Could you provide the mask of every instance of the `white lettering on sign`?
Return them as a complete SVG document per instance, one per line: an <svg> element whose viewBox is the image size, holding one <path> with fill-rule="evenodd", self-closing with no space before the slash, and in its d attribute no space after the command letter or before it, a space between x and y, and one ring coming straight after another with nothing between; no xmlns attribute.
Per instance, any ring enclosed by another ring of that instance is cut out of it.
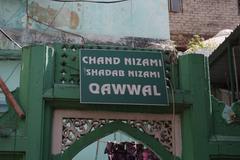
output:
<svg viewBox="0 0 240 160"><path fill-rule="evenodd" d="M102 84L101 91L102 96L103 95L107 94L111 94L111 90L110 86L111 88L110 84L104 84L103 86Z"/></svg>
<svg viewBox="0 0 240 160"><path fill-rule="evenodd" d="M124 64L127 65L142 66L146 66L161 67L162 65L162 61L159 59L150 59L144 58L146 59L138 58L124 58Z"/></svg>
<svg viewBox="0 0 240 160"><path fill-rule="evenodd" d="M89 56L86 56L82 57L82 62L86 64L96 64L100 65L103 64L112 65L116 65L120 64L120 58L118 57L101 57Z"/></svg>
<svg viewBox="0 0 240 160"><path fill-rule="evenodd" d="M99 94L100 87L99 86L97 83L91 83L89 86L89 91L93 94Z"/></svg>
<svg viewBox="0 0 240 160"><path fill-rule="evenodd" d="M160 78L160 72L152 71L139 71L129 70L128 73L128 77L132 77L145 78Z"/></svg>
<svg viewBox="0 0 240 160"><path fill-rule="evenodd" d="M127 85L128 91L130 95L140 95L141 89L141 85Z"/></svg>
<svg viewBox="0 0 240 160"><path fill-rule="evenodd" d="M124 70L117 70L101 69L85 69L85 70L86 73L84 73L88 76L98 76L100 77L105 76L110 77L108 76L115 77L124 77L125 75L125 74Z"/></svg>
<svg viewBox="0 0 240 160"><path fill-rule="evenodd" d="M105 65L117 65L121 63L121 59L118 57L101 57L89 56L86 56L82 57L82 62L86 64L90 64ZM124 58L124 62L123 63L124 65L141 66L161 67L162 67L162 61L161 59L157 59L139 58Z"/></svg>
<svg viewBox="0 0 240 160"><path fill-rule="evenodd" d="M126 90L126 84L121 85L123 84L112 84L113 91L115 95L120 95L118 94L124 95Z"/></svg>
<svg viewBox="0 0 240 160"><path fill-rule="evenodd" d="M100 85L97 83L90 83L89 86L89 90L91 94L95 94L108 95L112 94L117 95L125 95L127 92L129 95L133 95L152 96L161 96L161 94L159 91L157 86L155 85L145 85L127 84L106 84Z"/></svg>
<svg viewBox="0 0 240 160"><path fill-rule="evenodd" d="M96 76L101 77L105 76L108 77L125 77L127 75L128 77L143 78L160 78L160 72L154 71L146 71L132 70L128 70L125 76L125 70L118 70L102 69L85 69L85 75L88 76Z"/></svg>

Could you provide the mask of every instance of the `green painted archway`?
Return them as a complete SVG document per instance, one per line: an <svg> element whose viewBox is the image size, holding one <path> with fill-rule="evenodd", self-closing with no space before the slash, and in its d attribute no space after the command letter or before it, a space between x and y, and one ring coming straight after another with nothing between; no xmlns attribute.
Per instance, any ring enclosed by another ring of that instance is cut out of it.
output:
<svg viewBox="0 0 240 160"><path fill-rule="evenodd" d="M127 134L133 138L139 141L140 141L150 148L157 156L161 158L161 160L171 160L173 159L178 160L181 158L175 157L170 153L170 152L165 149L163 145L162 145L155 139L152 136L145 134L136 128L132 127L128 124L124 123L120 121L116 121L111 123L110 123L103 126L84 136L80 139L76 141L73 145L62 154L60 154L53 156L53 160L70 160L74 158L74 156L89 145L100 139L113 133L117 131L121 131Z"/></svg>

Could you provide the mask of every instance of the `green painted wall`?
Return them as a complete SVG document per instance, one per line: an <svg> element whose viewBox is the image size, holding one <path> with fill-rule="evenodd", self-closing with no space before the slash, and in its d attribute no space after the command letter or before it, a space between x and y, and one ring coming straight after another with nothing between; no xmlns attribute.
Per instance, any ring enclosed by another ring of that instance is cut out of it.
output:
<svg viewBox="0 0 240 160"><path fill-rule="evenodd" d="M173 111L174 102L177 114L181 115L182 122L181 126L182 132L182 160L207 160L211 158L222 157L235 157L239 156L240 141L239 130L240 126L236 124L228 125L221 121L221 116L222 104L211 97L210 90L208 68L208 61L204 56L191 54L180 57L177 64L171 67L175 67L172 79L176 80L174 94L175 102L170 95L170 105L165 107L139 106L125 106L111 105L107 106L103 105L85 105L79 103L79 86L66 84L53 84L56 80L54 76L56 63L55 58L63 53L57 50L54 55L50 50L46 53L46 46L31 46L23 48L22 59L22 67L20 85L20 89L14 93L27 115L25 120L18 119L12 110L2 118L0 118L0 125L12 122L10 129L16 129L7 137L0 137L0 151L20 151L25 153L25 160L67 159L75 157L83 149L96 140L119 130L123 131L133 137L144 142L165 160L169 160L174 157L168 152L154 139L134 128L132 128L120 122L113 123L99 129L76 142L73 146L62 155L54 156L51 155L52 114L55 109L73 109L93 111L112 111L125 112L146 113L171 114ZM54 45L54 49L62 46L60 45ZM68 53L73 55L73 52Z"/></svg>
<svg viewBox="0 0 240 160"><path fill-rule="evenodd" d="M191 107L185 110L182 116L182 121L183 143L183 160L193 160L208 159L209 157L208 139L210 135L210 127L211 129L210 122L210 97L209 84L208 65L207 60L204 56L191 54L191 55L184 56L180 57L179 64L180 84L180 88L183 89L190 90L193 97L193 103Z"/></svg>

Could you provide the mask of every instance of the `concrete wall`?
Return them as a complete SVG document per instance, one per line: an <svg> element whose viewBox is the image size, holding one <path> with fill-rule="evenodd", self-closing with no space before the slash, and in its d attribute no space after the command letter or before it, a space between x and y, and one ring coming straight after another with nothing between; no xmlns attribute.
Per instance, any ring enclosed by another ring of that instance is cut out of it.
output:
<svg viewBox="0 0 240 160"><path fill-rule="evenodd" d="M64 41L62 34L67 32L69 37L65 38L65 40L71 39L71 42L80 43L79 35L83 36L87 39L92 41L113 42L118 42L121 38L134 37L158 39L163 40L167 40L170 38L169 27L168 4L167 0L148 0L146 4L146 0L130 0L125 2L110 4L98 4L78 2L70 3L56 2L49 0L28 0L28 6L24 0L10 0L8 1L0 0L1 5L0 8L0 20L1 26L8 30L10 29L21 30L20 35L15 38L19 41L26 41L29 43L43 41L48 41L50 35L54 37L59 37L56 39L50 39L50 41ZM26 15L26 10L28 10L28 18ZM40 32L40 35L34 32ZM27 27L30 30L26 30ZM47 27L49 25L52 27Z"/></svg>
<svg viewBox="0 0 240 160"><path fill-rule="evenodd" d="M10 0L4 1L6 0L0 0L0 24L1 28L8 27L12 28L19 29L25 28L26 24L26 13L25 15L26 8L25 1L23 0Z"/></svg>
<svg viewBox="0 0 240 160"><path fill-rule="evenodd" d="M238 0L228 0L226 1L222 0L182 0L183 4L183 11L180 13L176 13L170 12L170 25L171 39L177 41L177 44L183 47L194 34L199 34L207 38L213 36L221 30L226 29L234 29L238 25L240 20L240 16L238 13Z"/></svg>
<svg viewBox="0 0 240 160"><path fill-rule="evenodd" d="M35 1L29 2L29 15L37 19L42 22L51 23L51 20L55 18L53 25L58 28L71 32L78 34L82 34L86 36L90 35L95 36L112 36L119 37L134 36L139 37L150 38L169 39L168 20L168 15L167 0L162 0L158 1L154 0L148 0L148 3L144 0L131 0L126 2L111 4L104 4L82 3L63 3L49 2L49 0L44 0L40 1Z"/></svg>

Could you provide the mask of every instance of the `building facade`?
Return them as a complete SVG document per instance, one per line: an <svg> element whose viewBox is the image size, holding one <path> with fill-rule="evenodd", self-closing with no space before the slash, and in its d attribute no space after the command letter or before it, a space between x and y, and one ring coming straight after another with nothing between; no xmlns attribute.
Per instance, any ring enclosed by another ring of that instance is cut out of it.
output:
<svg viewBox="0 0 240 160"><path fill-rule="evenodd" d="M16 13L20 18L11 19L12 16L2 20L6 26L19 26L9 31L23 44L29 41L34 44L22 48L21 54L20 87L13 91L14 96L25 116L18 116L19 111L8 103L8 109L0 118L0 159L9 160L80 160L85 159L106 160L113 156L113 151L120 150L117 155L125 159L135 158L144 159L173 160L239 160L240 136L239 137L240 127L236 120L230 123L221 117L226 105L211 96L209 78L208 59L202 55L186 55L172 61L170 53L164 50L131 48L127 46L135 47L135 42L141 47L146 47L146 41L169 39L167 1L158 1L152 0L147 3L143 0L133 3L129 1L120 4L102 5L82 3L70 4L59 3L50 1L31 1L25 6L25 1L17 1L14 12L9 11L14 18ZM1 6L5 11L14 1L8 1ZM96 45L99 39L103 42L110 40L110 45ZM70 42L57 44L45 44L56 40ZM85 39L89 39L94 43L90 45L85 43ZM240 104L236 102L233 107L238 109ZM62 16L67 23L62 24ZM24 17L26 9L28 17ZM150 159L145 156L154 155ZM43 45L36 44L39 40ZM116 150L110 145L117 146ZM151 23L151 28L146 22ZM239 117L238 111L235 116ZM174 5L176 10L178 5ZM126 42L123 47L122 42ZM3 42L1 46L5 46Z"/></svg>
<svg viewBox="0 0 240 160"><path fill-rule="evenodd" d="M240 159L239 150L240 142L239 132L240 128L238 121L229 122L221 116L225 111L225 104L219 101L211 95L210 89L208 63L207 58L202 55L192 54L183 56L178 59L176 64L169 64L168 54L159 50L140 50L129 48L98 46L84 46L61 44L53 45L39 45L24 47L22 54L22 65L20 83L20 88L15 91L14 95L26 117L18 117L18 112L9 106L9 110L4 116L0 117L0 156L8 160L12 159L23 160L67 160L72 159L77 160L86 158L107 159L108 157L103 154L108 148L108 143L118 144L127 147L132 143L136 146L141 146L144 151L148 149L155 154L156 159L167 160L175 159L184 160L223 160L236 160ZM236 102L233 106L236 110L236 116L238 120L240 103ZM132 70L144 72L144 75L132 75ZM135 59L140 59L139 63L129 63ZM121 152L121 156L128 156L128 152ZM225 115L231 118L231 113L226 111ZM154 75L156 71L163 76ZM90 73L88 69L95 69Z"/></svg>
<svg viewBox="0 0 240 160"><path fill-rule="evenodd" d="M181 50L185 50L188 43L191 38L195 35L200 35L206 39L212 37L217 34L220 30L227 29L234 29L238 25L240 20L239 7L239 0L233 0L226 1L212 0L210 1L206 0L169 0L169 8L170 26L171 40L176 41L177 47Z"/></svg>

